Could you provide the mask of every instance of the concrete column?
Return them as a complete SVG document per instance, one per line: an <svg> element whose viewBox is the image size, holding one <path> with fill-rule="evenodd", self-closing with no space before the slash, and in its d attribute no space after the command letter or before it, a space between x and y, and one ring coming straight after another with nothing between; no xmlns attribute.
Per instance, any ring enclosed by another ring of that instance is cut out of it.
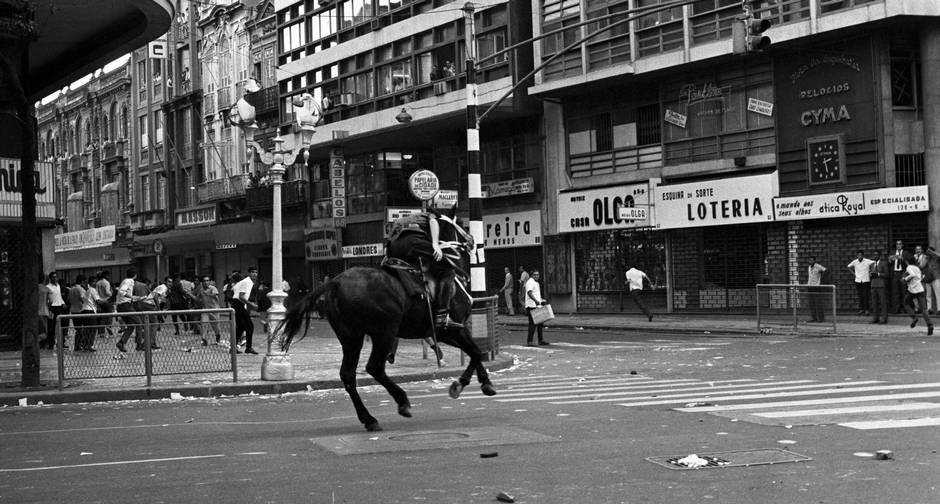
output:
<svg viewBox="0 0 940 504"><path fill-rule="evenodd" d="M923 28L920 41L921 63L921 77L920 82L923 101L924 142L925 150L925 181L928 186L930 207L928 218L928 243L935 248L940 248L940 88L937 84L940 80L940 22L934 21Z"/></svg>

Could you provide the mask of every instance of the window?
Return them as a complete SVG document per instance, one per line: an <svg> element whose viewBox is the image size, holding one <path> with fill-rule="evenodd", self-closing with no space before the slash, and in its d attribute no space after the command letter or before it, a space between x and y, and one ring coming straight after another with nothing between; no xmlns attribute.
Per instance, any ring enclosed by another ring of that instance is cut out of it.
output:
<svg viewBox="0 0 940 504"><path fill-rule="evenodd" d="M542 0L542 20L543 24L549 22L571 16L577 16L580 11L580 0Z"/></svg>
<svg viewBox="0 0 940 504"><path fill-rule="evenodd" d="M160 147L163 143L164 123L164 119L163 112L158 110L154 112L154 123L155 127L154 142L155 146Z"/></svg>
<svg viewBox="0 0 940 504"><path fill-rule="evenodd" d="M139 104L141 105L146 102L147 90L147 84L149 81L146 74L146 60L137 61L137 80Z"/></svg>
<svg viewBox="0 0 940 504"><path fill-rule="evenodd" d="M139 151L140 153L139 164L144 165L147 161L146 156L149 145L149 138L147 125L148 123L147 116L138 116L138 130L140 134L139 142Z"/></svg>
<svg viewBox="0 0 940 504"><path fill-rule="evenodd" d="M341 88L343 93L352 93L355 95L354 100L356 102L372 99L374 96L373 72L370 71L343 78Z"/></svg>
<svg viewBox="0 0 940 504"><path fill-rule="evenodd" d="M890 69L891 73L892 103L893 107L904 107L915 108L919 107L921 101L919 81L920 77L920 60L916 43L904 40L892 40Z"/></svg>
<svg viewBox="0 0 940 504"><path fill-rule="evenodd" d="M306 45L306 34L304 29L304 25L301 21L292 25L281 28L281 42L282 52L289 52Z"/></svg>
<svg viewBox="0 0 940 504"><path fill-rule="evenodd" d="M166 202L167 190L167 179L162 176L157 176L157 203L156 210L163 210L167 208Z"/></svg>
<svg viewBox="0 0 940 504"><path fill-rule="evenodd" d="M610 151L612 147L612 137L611 116L609 112L591 116L572 119L568 121L568 132L569 154L574 155L596 152Z"/></svg>
<svg viewBox="0 0 940 504"><path fill-rule="evenodd" d="M145 212L150 211L151 207L151 203L150 192L151 192L150 179L149 175L141 175L141 191L140 195L141 199L141 210Z"/></svg>
<svg viewBox="0 0 940 504"><path fill-rule="evenodd" d="M128 110L126 105L122 106L121 121L121 128L120 135L122 139L128 139L129 116Z"/></svg>
<svg viewBox="0 0 940 504"><path fill-rule="evenodd" d="M342 12L341 28L347 28L363 22L369 21L373 17L372 4L372 0L346 0L339 5Z"/></svg>
<svg viewBox="0 0 940 504"><path fill-rule="evenodd" d="M508 61L509 57L509 52L505 53L500 57L493 58L483 61L493 54L506 48L506 32L504 28L484 33L477 37L477 45L479 53L479 58L482 62L482 66L495 64L504 61Z"/></svg>
<svg viewBox="0 0 940 504"><path fill-rule="evenodd" d="M409 60L403 60L398 62L383 66L378 69L378 87L377 94L383 95L406 90L412 86L411 67Z"/></svg>

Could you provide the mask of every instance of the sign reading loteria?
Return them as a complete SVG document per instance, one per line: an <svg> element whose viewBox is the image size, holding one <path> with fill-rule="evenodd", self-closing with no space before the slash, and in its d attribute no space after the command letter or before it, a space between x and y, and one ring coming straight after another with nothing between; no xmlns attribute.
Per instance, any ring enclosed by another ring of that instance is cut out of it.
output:
<svg viewBox="0 0 940 504"><path fill-rule="evenodd" d="M928 211L928 186L922 186L884 188L862 191L819 194L774 199L774 218L779 221L859 216L904 213Z"/></svg>
<svg viewBox="0 0 940 504"><path fill-rule="evenodd" d="M650 183L643 183L593 189L560 192L558 198L558 220L559 232L581 232L608 229L620 229L642 227L647 227L651 225L648 214L643 214L644 218L631 219L622 217L622 209L626 207L635 207L648 209L650 205ZM640 212L635 213L639 218Z"/></svg>
<svg viewBox="0 0 940 504"><path fill-rule="evenodd" d="M683 228L764 222L773 221L773 199L778 193L777 172L774 173L670 185L656 187L655 203L656 213L656 227L660 229Z"/></svg>

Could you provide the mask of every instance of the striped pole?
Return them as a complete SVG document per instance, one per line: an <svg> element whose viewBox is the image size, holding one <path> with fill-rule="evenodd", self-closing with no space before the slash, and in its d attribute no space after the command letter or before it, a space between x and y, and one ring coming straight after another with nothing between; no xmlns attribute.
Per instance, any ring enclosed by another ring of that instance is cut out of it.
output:
<svg viewBox="0 0 940 504"><path fill-rule="evenodd" d="M467 141L468 194L470 218L470 232L476 246L470 255L470 278L471 296L480 298L486 294L485 258L484 247L484 232L482 216L482 190L480 160L480 143L478 123L476 69L476 46L474 18L474 5L469 1L462 7L465 17L466 71Z"/></svg>

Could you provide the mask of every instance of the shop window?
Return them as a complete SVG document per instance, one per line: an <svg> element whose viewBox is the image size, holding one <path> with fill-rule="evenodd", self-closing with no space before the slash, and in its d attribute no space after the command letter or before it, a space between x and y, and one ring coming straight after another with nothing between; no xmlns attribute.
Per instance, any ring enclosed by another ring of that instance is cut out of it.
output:
<svg viewBox="0 0 940 504"><path fill-rule="evenodd" d="M912 43L909 45L902 42L893 41L891 51L891 62L890 66L891 74L892 103L893 107L912 108L918 108L921 102L919 83L920 76L919 57L916 45Z"/></svg>

